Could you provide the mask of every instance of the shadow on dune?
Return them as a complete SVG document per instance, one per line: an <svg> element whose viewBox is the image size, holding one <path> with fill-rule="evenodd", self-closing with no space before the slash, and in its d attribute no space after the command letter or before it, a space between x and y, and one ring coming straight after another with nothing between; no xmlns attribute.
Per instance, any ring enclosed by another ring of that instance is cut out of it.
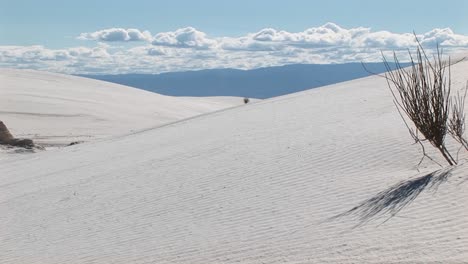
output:
<svg viewBox="0 0 468 264"><path fill-rule="evenodd" d="M423 176L413 179L401 182L385 190L378 193L374 196L348 211L331 218L334 219L347 216L355 218L359 221L358 227L375 218L381 216L390 216L387 220L394 216L404 208L414 201L423 190L435 190L450 177L453 167L451 168L438 170Z"/></svg>

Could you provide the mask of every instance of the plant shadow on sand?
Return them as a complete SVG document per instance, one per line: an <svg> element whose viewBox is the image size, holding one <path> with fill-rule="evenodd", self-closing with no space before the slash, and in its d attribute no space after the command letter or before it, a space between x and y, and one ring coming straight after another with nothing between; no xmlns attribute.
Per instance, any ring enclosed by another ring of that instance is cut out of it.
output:
<svg viewBox="0 0 468 264"><path fill-rule="evenodd" d="M413 202L423 190L432 190L436 191L439 186L449 178L454 167L444 169L438 170L417 178L404 181L394 185L387 189L378 193L374 196L351 209L343 213L329 219L332 220L343 217L352 217L358 220L360 222L354 227L358 227L365 224L375 218L382 216L388 216L384 223L397 214L404 208Z"/></svg>

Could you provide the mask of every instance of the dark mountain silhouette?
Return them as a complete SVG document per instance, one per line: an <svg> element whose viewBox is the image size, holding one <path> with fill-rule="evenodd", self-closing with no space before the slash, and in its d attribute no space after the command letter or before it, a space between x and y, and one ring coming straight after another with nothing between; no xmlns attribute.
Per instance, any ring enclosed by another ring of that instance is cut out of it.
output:
<svg viewBox="0 0 468 264"><path fill-rule="evenodd" d="M130 74L108 75L80 75L86 77L125 85L155 92L161 94L175 96L237 96L263 99L291 93L364 77L371 75L360 63L348 63L346 64L300 64L262 68L250 70L224 69L215 69L195 71L162 73L158 74ZM365 68L374 73L385 73L385 66L381 63L368 63Z"/></svg>

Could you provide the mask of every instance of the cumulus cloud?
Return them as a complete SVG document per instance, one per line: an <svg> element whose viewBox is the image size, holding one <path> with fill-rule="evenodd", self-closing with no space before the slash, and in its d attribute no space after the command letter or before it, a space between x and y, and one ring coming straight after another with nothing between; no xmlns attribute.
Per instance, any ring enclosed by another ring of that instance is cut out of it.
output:
<svg viewBox="0 0 468 264"><path fill-rule="evenodd" d="M364 28L344 29L333 23L328 23L322 26L307 29L301 32L290 32L282 30L278 30L271 28L266 28L254 33L249 34L243 37L235 39L231 39L225 38L221 46L230 50L280 50L286 47L299 47L305 49L321 48L335 46L351 46L356 38L365 35L371 30Z"/></svg>
<svg viewBox="0 0 468 264"><path fill-rule="evenodd" d="M395 33L387 31L373 31L369 28L361 27L347 29L331 23L309 28L299 32L290 32L273 28L267 28L238 37L210 37L205 33L192 27L182 28L174 31L158 33L152 37L151 32L132 29L113 28L82 34L78 38L97 41L95 47L78 47L63 49L48 49L42 46L0 46L0 67L30 68L71 73L126 73L130 72L153 73L214 68L235 68L246 69L295 63L340 63L364 61L368 62L381 60L381 50L386 54L395 50L403 61L407 58L406 49L416 45L413 33ZM416 36L430 53L437 43L444 47L445 53L468 51L468 36L457 34L448 28L436 29ZM116 45L116 41L127 42L134 41L134 45Z"/></svg>
<svg viewBox="0 0 468 264"><path fill-rule="evenodd" d="M220 42L219 46L227 50L262 51L275 51L284 49L287 47L298 47L302 49L320 49L330 47L338 47L350 49L350 53L354 50L362 48L383 50L394 49L405 49L416 45L415 38L412 33L404 33L400 34L387 31L377 31L373 32L370 28L358 27L357 28L345 29L333 23L328 23L322 26L307 29L301 32L291 32L269 28L263 29L255 33L248 34L245 36L237 38L225 38L218 40ZM429 32L417 36L423 45L434 46L437 44L448 47L464 47L468 46L468 36L455 34L452 30L446 28L444 29L435 29Z"/></svg>
<svg viewBox="0 0 468 264"><path fill-rule="evenodd" d="M266 28L239 38L225 38L220 40L220 46L227 50L240 50L255 51L262 50L266 51L271 50L281 50L287 47L298 47L304 49L317 49L331 47L337 47L353 49L364 48L377 48L382 50L391 49L403 49L416 45L413 33L405 33L401 34L384 31L377 31L373 32L370 28L358 27L357 28L345 29L333 23L328 23L318 27L313 27L300 32L291 32L270 28ZM423 44L434 46L437 42L443 46L454 47L468 46L468 36L458 35L449 29L435 29L425 34L417 35Z"/></svg>
<svg viewBox="0 0 468 264"><path fill-rule="evenodd" d="M427 44L432 45L440 44L442 46L463 47L468 46L468 36L461 35L455 34L452 30L448 28L442 29L434 29L422 35L421 39L423 44Z"/></svg>
<svg viewBox="0 0 468 264"><path fill-rule="evenodd" d="M81 33L77 38L81 40L91 40L107 42L118 42L141 41L151 42L155 46L161 46L183 48L206 49L212 48L217 44L218 40L208 38L206 33L200 31L192 27L187 27L176 30L177 31L163 32L159 33L154 36L153 37L149 31L141 31L137 29L111 28L89 33ZM160 55L157 49L154 49L149 52L150 55Z"/></svg>
<svg viewBox="0 0 468 264"><path fill-rule="evenodd" d="M214 46L218 42L214 39L208 38L206 34L191 27L187 27L171 32L165 32L156 34L153 39L152 44L156 46L164 46L184 48L209 49Z"/></svg>
<svg viewBox="0 0 468 264"><path fill-rule="evenodd" d="M106 29L90 33L81 33L78 37L78 39L85 40L92 40L103 41L114 42L118 41L122 42L127 41L151 41L152 37L150 31L141 31L137 29L112 28L111 28L110 29Z"/></svg>

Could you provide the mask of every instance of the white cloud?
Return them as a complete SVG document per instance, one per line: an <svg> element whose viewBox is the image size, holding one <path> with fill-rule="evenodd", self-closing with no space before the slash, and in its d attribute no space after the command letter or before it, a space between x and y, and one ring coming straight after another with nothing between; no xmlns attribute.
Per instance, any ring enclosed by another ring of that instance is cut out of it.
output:
<svg viewBox="0 0 468 264"><path fill-rule="evenodd" d="M108 41L110 42L121 41L119 42L130 41L151 41L152 37L150 31L141 31L137 29L112 28L106 29L90 33L81 33L77 39L86 40Z"/></svg>
<svg viewBox="0 0 468 264"><path fill-rule="evenodd" d="M355 48L363 48L394 49L408 48L415 45L415 39L413 34L409 33L399 34L386 31L379 31L373 32L368 28L361 27L349 29L345 29L333 23L328 23L322 26L310 28L303 31L294 33L268 28L259 31L239 38L225 38L220 40L222 48L229 50L250 50L254 51L263 50L280 50L286 47L299 47L303 49L313 49L330 47ZM450 29L437 29L423 35L417 35L423 44L433 44L437 42L447 46L467 46L468 36L458 35L454 34Z"/></svg>
<svg viewBox="0 0 468 264"><path fill-rule="evenodd" d="M107 62L112 60L111 56L108 52L106 46L102 45L93 48L83 47L78 47L66 49L59 49L55 50L46 48L42 46L37 45L33 46L0 46L0 66L4 67L19 68L27 68L45 70L57 72L72 73L76 73L82 70L82 66L94 64L103 65Z"/></svg>
<svg viewBox="0 0 468 264"><path fill-rule="evenodd" d="M423 44L434 45L439 44L443 46L464 47L468 46L468 36L461 35L455 34L452 30L448 28L442 29L434 29L422 35L421 41Z"/></svg>
<svg viewBox="0 0 468 264"><path fill-rule="evenodd" d="M147 55L153 56L157 56L166 55L166 52L162 49L158 48L154 48L152 47L147 49Z"/></svg>
<svg viewBox="0 0 468 264"><path fill-rule="evenodd" d="M169 55L170 53L167 48L160 47L156 47L149 45L151 46L140 46L128 49L127 52L135 56L147 56L145 55L152 56L160 56Z"/></svg>
<svg viewBox="0 0 468 264"><path fill-rule="evenodd" d="M155 46L162 46L182 48L209 49L216 45L217 40L208 38L206 34L192 27L185 27L187 28L182 28L175 31L158 33L153 37L149 31L141 31L137 29L111 28L89 33L81 33L77 38L81 40L91 40L107 42L118 42L141 41L151 42ZM158 53L157 50L152 50L152 54Z"/></svg>
<svg viewBox="0 0 468 264"><path fill-rule="evenodd" d="M48 49L42 46L0 46L0 67L30 68L70 73L124 73L131 72L152 73L213 68L239 68L243 69L297 63L339 63L364 61L368 62L381 60L380 51L388 54L395 49L402 60L407 58L406 49L414 47L416 43L412 33L394 33L386 31L373 31L369 28L361 27L346 29L332 23L328 23L318 27L314 27L298 32L291 32L270 28L238 37L222 37L212 38L203 32L191 27L184 28L169 32L158 33L154 37L148 32L135 29L108 29L79 35L81 39L89 39L98 41L95 47L78 47L63 49ZM435 29L417 36L429 53L438 42L444 49L446 54L468 50L468 36L457 34L448 28L444 29ZM135 41L133 45L116 45L116 41Z"/></svg>
<svg viewBox="0 0 468 264"><path fill-rule="evenodd" d="M227 38L219 39L220 45L224 49L229 50L266 51L281 50L287 47L298 47L304 49L315 49L331 47L337 47L353 49L362 48L376 48L380 50L395 49L404 49L416 45L413 33L405 33L401 34L384 31L378 31L372 32L370 28L358 27L357 28L345 29L333 23L328 23L322 26L310 28L300 32L290 32L268 28L247 35L239 38ZM425 34L418 35L419 40L425 45L433 46L437 43L443 46L450 47L464 47L468 46L468 36L458 35L446 27L446 29L435 29Z"/></svg>
<svg viewBox="0 0 468 264"><path fill-rule="evenodd" d="M238 38L224 38L219 40L220 43L219 46L222 50L231 51L273 51L281 49L285 46L279 44L281 43L276 43L269 41L268 42L264 41L256 41L252 36L252 34L248 34L250 35Z"/></svg>
<svg viewBox="0 0 468 264"><path fill-rule="evenodd" d="M191 27L187 27L171 32L165 32L156 34L153 39L152 44L156 46L164 46L184 48L207 49L215 46L217 41L213 39L208 38L206 34Z"/></svg>
<svg viewBox="0 0 468 264"><path fill-rule="evenodd" d="M313 49L331 47L360 48L399 49L411 47L415 45L413 33L394 33L387 31L373 31L369 28L360 27L348 29L343 28L333 23L327 23L321 26L309 28L300 32L291 32L270 28L266 28L254 33L250 33L240 37L234 38L230 37L210 38L207 34L192 27L183 28L173 31L159 33L152 37L150 32L136 29L111 28L89 33L83 33L77 38L82 39L104 41L145 41L150 42L155 46L181 48L206 49L218 49L234 51L274 51L281 50L287 47L299 47L303 49ZM468 36L455 34L450 28L435 29L424 34L417 35L422 44L433 46L438 43L443 46L454 47L464 47L468 45Z"/></svg>

